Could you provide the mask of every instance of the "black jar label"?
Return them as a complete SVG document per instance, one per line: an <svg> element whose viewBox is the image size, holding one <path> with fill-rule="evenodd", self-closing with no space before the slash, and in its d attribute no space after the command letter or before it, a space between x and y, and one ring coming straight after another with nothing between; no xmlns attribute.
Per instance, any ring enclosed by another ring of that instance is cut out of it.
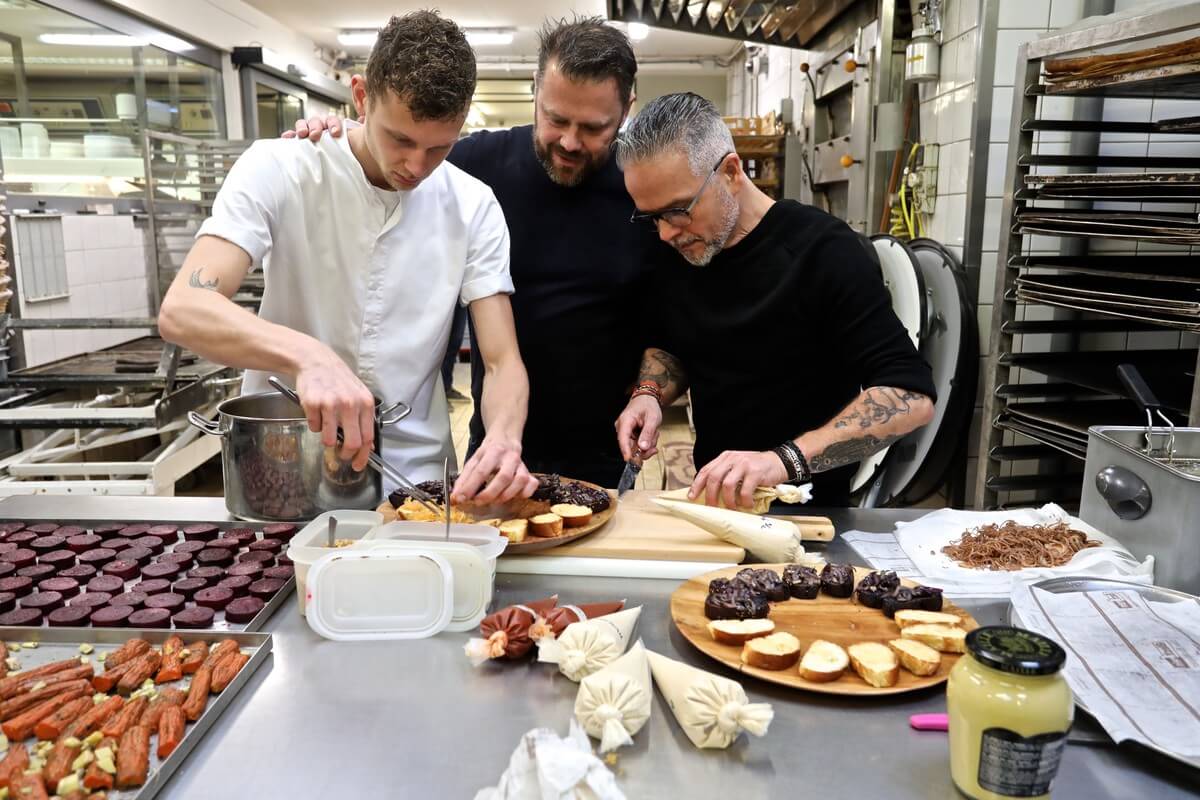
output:
<svg viewBox="0 0 1200 800"><path fill-rule="evenodd" d="M1001 728L988 728L982 732L978 776L978 782L981 788L999 795L1009 797L1034 797L1048 794L1066 745L1067 731L1024 737L1010 730Z"/></svg>

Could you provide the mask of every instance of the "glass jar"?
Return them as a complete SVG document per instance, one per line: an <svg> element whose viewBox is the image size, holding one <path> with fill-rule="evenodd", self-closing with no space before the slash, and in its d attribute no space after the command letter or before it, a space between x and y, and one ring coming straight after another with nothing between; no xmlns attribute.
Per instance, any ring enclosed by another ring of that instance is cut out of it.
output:
<svg viewBox="0 0 1200 800"><path fill-rule="evenodd" d="M947 686L947 706L952 780L961 792L975 800L997 800L1010 797L1048 798L1073 719L1074 706L1072 694L1061 672L1066 656L1064 649L1050 639L1033 632L1005 626L987 626L970 632L966 638L966 655L960 658L950 673Z"/></svg>

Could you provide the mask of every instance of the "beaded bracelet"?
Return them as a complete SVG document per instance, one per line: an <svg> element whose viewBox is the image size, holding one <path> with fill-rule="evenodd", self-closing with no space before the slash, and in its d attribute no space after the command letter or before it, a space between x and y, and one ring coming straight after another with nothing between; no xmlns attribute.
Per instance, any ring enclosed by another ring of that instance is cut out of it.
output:
<svg viewBox="0 0 1200 800"><path fill-rule="evenodd" d="M663 403L663 396L661 388L657 384L650 382L643 382L638 385L631 394L631 398L639 396L652 396L661 406Z"/></svg>

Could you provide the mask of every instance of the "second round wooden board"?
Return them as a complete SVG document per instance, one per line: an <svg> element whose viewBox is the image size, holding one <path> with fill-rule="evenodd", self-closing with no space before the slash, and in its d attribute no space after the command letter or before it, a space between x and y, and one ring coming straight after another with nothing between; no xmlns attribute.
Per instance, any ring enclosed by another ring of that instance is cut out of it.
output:
<svg viewBox="0 0 1200 800"><path fill-rule="evenodd" d="M672 595L670 606L671 616L679 632L703 653L733 669L769 682L821 693L845 695L889 695L923 689L943 683L960 655L943 653L938 671L931 676L916 676L901 667L898 682L891 687L877 688L869 685L850 668L838 680L825 683L809 681L800 676L798 664L786 670L772 671L749 666L741 662L741 645L719 644L711 638L706 627L710 620L705 616L704 605L710 580L717 578L731 578L745 567L768 568L782 574L783 564L758 564L735 566L693 577L679 586ZM814 600L791 599L772 603L768 618L775 622L777 632L789 632L800 640L803 654L816 639L827 640L843 647L862 642L878 642L885 645L889 640L900 638L900 628L880 610L868 608L852 598L833 598L821 592ZM955 614L963 619L962 627L969 631L979 626L967 611L946 600L942 612ZM864 568L855 568L855 584L872 571ZM912 581L902 581L902 585L915 586Z"/></svg>
<svg viewBox="0 0 1200 800"><path fill-rule="evenodd" d="M610 497L610 504L607 509L593 514L592 518L586 525L575 528L564 527L560 535L553 537L539 537L528 534L524 541L519 543L509 543L504 552L505 555L517 555L552 548L565 543L574 541L597 530L606 524L615 514L618 503L615 493L591 483L566 478L562 478L563 482L568 482L606 491Z"/></svg>

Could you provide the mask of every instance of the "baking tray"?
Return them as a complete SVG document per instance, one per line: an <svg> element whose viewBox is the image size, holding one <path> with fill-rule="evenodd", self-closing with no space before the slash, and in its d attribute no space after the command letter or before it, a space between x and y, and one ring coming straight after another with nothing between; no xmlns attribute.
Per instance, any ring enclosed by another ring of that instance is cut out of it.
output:
<svg viewBox="0 0 1200 800"><path fill-rule="evenodd" d="M1012 257L1009 261L1010 268L1049 269L1137 281L1154 281L1200 285L1200 267L1193 256L1148 255L1128 256L1117 255L1107 256L1057 256L1034 255Z"/></svg>
<svg viewBox="0 0 1200 800"><path fill-rule="evenodd" d="M1077 297L1043 293L1021 289L1017 291L1017 299L1073 310L1090 312L1128 320L1137 323L1151 323L1158 327L1164 327L1187 332L1200 332L1200 321L1173 315L1160 314L1134 313L1139 306L1123 306L1118 304L1094 303L1078 299ZM1132 309L1127 311L1121 308Z"/></svg>
<svg viewBox="0 0 1200 800"><path fill-rule="evenodd" d="M1147 601L1171 603L1181 602L1200 603L1200 597L1168 588L1103 578L1079 577L1062 577L1044 580L1032 585L1036 588L1058 594L1098 591L1133 591L1143 596ZM1200 770L1200 759L1181 757L1166 750L1138 742L1138 746L1145 747L1183 764ZM1010 602L1008 611L1009 623L1020 628L1025 626ZM1090 713L1085 705L1076 701L1079 708Z"/></svg>
<svg viewBox="0 0 1200 800"><path fill-rule="evenodd" d="M97 628L91 629L13 627L0 630L4 640L13 643L37 642L39 647L6 654L19 658L22 670L59 660L80 656L79 645L86 643L96 648L91 655L92 663L97 664L97 654L113 651L129 639L142 638L159 648L170 635L177 634L187 643L204 640L212 644L226 638L237 641L240 648L252 657L220 694L211 695L200 719L187 725L184 738L166 760L160 760L156 753L156 736L151 739L150 766L146 783L135 790L111 790L107 792L107 800L150 800L159 792L224 710L230 705L254 672L267 660L272 649L272 635L260 633ZM161 685L181 688L191 681L189 676L182 680Z"/></svg>
<svg viewBox="0 0 1200 800"><path fill-rule="evenodd" d="M89 532L96 527L108 524L123 524L127 525L142 524L177 524L181 528L186 525L202 523L215 525L221 531L239 528L251 528L261 537L262 529L267 523L250 523L242 521L167 520L137 519L101 519L91 518L85 519L51 518L17 514L0 518L0 523L11 521L31 524L53 523L61 526L72 525L85 528ZM246 624L226 622L223 610L215 613L213 627L204 629L181 629L174 631L183 634L193 632L215 631L220 633L251 632L259 630L279 607L285 603L295 586L294 574L266 603L262 610ZM43 622L42 630L80 630L92 628L52 628ZM126 581L124 590L129 591L131 586L142 579L140 575L134 579ZM9 504L19 498L12 498L2 506L6 512L15 506ZM6 637L6 631L16 628L0 626L0 638ZM288 542L284 541L280 554L286 554ZM194 601L188 600L186 607L194 606ZM170 552L173 546L167 546L163 553ZM183 541L181 534L176 543ZM168 629L162 632L169 634L172 630ZM178 575L172 582L179 579Z"/></svg>
<svg viewBox="0 0 1200 800"><path fill-rule="evenodd" d="M1083 302L1127 305L1163 313L1170 313L1182 316L1200 316L1200 292L1193 288L1113 277L1099 278L1087 275L1056 275L1026 274L1016 280L1018 288L1025 288L1032 291L1078 298Z"/></svg>

